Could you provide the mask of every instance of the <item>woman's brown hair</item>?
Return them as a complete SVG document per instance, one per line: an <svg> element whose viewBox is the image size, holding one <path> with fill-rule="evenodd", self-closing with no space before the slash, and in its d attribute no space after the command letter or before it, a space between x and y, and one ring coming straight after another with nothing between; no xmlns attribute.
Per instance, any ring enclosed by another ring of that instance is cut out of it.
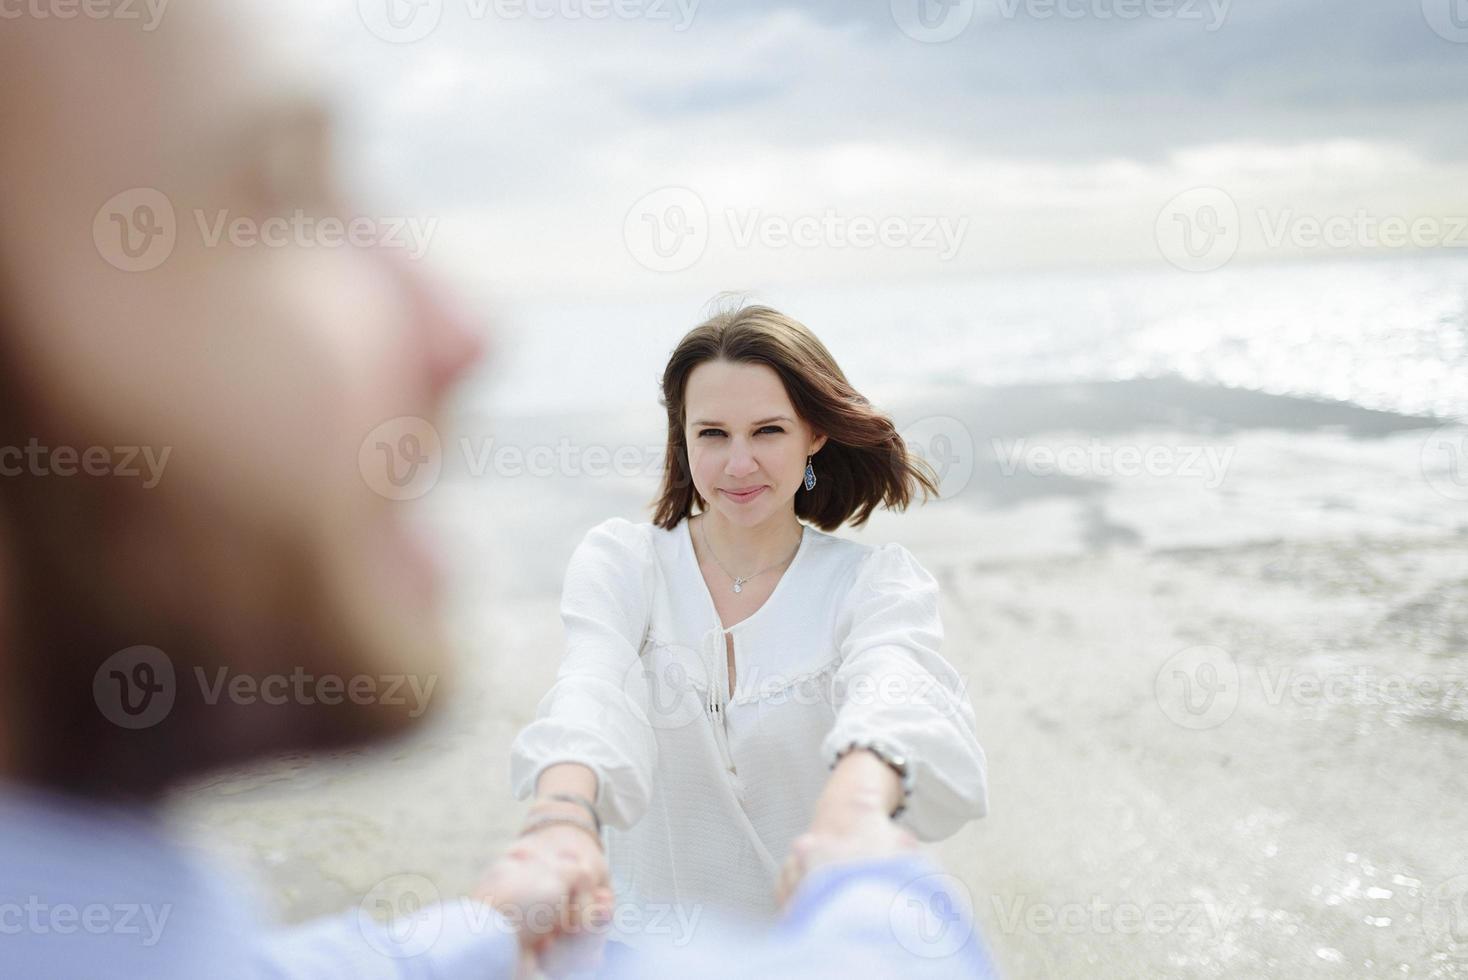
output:
<svg viewBox="0 0 1468 980"><path fill-rule="evenodd" d="M939 496L937 475L926 461L909 451L889 416L875 409L850 383L823 343L805 325L767 306L752 305L719 312L686 334L672 353L662 377L660 404L666 409L668 430L662 486L655 504L654 524L669 530L707 504L692 484L685 429L687 380L697 365L714 360L766 365L777 373L798 416L815 431L829 438L812 460L819 478L813 490L796 492L796 517L829 532L848 522L860 528L878 505L903 511L920 488L925 502L929 494Z"/></svg>

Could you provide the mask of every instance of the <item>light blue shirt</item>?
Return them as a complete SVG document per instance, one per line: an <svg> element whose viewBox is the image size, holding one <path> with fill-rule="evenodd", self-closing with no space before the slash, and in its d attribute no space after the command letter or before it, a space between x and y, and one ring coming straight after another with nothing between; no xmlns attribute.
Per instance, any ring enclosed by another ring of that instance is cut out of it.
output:
<svg viewBox="0 0 1468 980"><path fill-rule="evenodd" d="M488 907L469 900L443 902L418 910L408 923L382 925L360 908L291 928L271 928L247 894L172 839L150 810L82 805L19 787L0 786L0 978L195 980L199 978L432 978L440 980L513 976L518 951L513 925ZM918 855L825 867L810 873L777 926L761 931L707 915L677 941L635 951L611 942L599 976L625 978L698 976L702 979L740 976L849 977L858 976L993 977L960 883Z"/></svg>

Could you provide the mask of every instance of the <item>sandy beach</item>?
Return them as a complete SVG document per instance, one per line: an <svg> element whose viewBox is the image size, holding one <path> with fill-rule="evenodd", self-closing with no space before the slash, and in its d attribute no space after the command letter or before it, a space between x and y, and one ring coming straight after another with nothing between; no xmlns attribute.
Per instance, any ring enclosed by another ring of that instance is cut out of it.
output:
<svg viewBox="0 0 1468 980"><path fill-rule="evenodd" d="M1345 405L1158 380L1001 388L928 388L885 407L944 475L944 498L839 534L907 545L944 586L945 653L966 680L990 764L991 814L935 848L946 868L962 880L1005 977L1448 977L1468 975L1468 846L1463 811L1468 775L1468 460L1450 455L1464 434L1437 422ZM454 557L450 618L462 672L443 687L431 723L413 739L369 752L280 760L202 780L178 792L171 812L187 834L252 875L267 906L287 922L370 902L462 893L512 836L522 809L508 791L508 745L552 680L560 655L559 587L566 560L586 529L612 514L647 521L662 439L658 407L637 414L465 420L447 443L443 477L426 502ZM516 475L493 450L559 444L579 450L578 462ZM598 470L593 445L643 461L618 473Z"/></svg>

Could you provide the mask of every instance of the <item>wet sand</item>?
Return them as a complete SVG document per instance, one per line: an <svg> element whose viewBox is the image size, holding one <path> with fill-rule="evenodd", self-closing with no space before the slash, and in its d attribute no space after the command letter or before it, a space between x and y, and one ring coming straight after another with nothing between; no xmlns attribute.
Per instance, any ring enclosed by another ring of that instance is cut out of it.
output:
<svg viewBox="0 0 1468 980"><path fill-rule="evenodd" d="M1166 380L1016 388L931 390L885 406L945 472L944 498L841 535L906 544L944 584L945 653L967 681L990 764L991 814L936 848L966 887L1001 971L1009 977L1468 976L1468 824L1468 486L1456 482L1435 421ZM280 760L203 780L179 793L174 813L186 831L252 873L267 904L290 922L427 885L445 896L464 891L514 832L522 808L508 793L507 746L553 678L559 656L558 587L566 559L587 527L614 513L644 521L657 472L596 476L584 469L542 477L478 469L459 452L430 498L459 568L449 609L463 671L420 736L373 752ZM657 407L638 417L464 420L471 448L502 444L661 447Z"/></svg>

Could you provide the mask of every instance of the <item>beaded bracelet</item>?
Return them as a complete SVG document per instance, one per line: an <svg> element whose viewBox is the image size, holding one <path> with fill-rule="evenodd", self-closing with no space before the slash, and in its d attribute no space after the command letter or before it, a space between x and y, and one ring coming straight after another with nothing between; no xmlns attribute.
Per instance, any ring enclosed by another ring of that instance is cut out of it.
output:
<svg viewBox="0 0 1468 980"><path fill-rule="evenodd" d="M913 782L912 769L907 759L895 748L880 740L868 739L853 739L838 750L829 768L833 769L844 755L855 749L866 749L874 754L891 768L899 778L901 798L895 808L889 815L889 819L895 820L906 811L911 794Z"/></svg>

